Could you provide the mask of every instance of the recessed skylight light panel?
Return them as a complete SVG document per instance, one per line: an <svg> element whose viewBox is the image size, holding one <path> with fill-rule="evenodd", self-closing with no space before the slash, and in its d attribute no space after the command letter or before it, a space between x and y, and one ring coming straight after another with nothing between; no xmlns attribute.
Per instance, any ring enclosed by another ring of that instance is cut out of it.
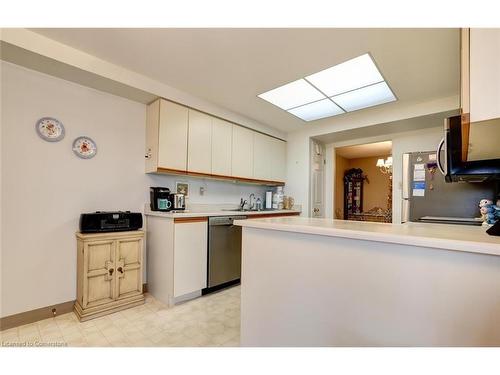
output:
<svg viewBox="0 0 500 375"><path fill-rule="evenodd" d="M350 60L292 82L258 95L261 98L306 121L311 121L398 100L378 69L370 54L366 53Z"/></svg>

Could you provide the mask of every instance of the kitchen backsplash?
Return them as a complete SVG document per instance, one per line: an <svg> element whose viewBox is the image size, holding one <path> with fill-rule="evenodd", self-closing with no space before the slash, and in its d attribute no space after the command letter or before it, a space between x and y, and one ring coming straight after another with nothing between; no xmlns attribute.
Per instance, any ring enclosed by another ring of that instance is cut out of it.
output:
<svg viewBox="0 0 500 375"><path fill-rule="evenodd" d="M250 185L225 181L220 181L214 180L193 178L182 176L160 175L147 175L150 182L150 186L157 186L168 187L171 191L175 191L176 182L183 182L189 184L189 196L187 200L187 207L191 204L238 204L241 198L248 200L249 194L254 193L256 198L260 197L263 203L266 191L270 190L274 191L275 187L269 187L257 185ZM200 189L204 189L203 194L201 194Z"/></svg>

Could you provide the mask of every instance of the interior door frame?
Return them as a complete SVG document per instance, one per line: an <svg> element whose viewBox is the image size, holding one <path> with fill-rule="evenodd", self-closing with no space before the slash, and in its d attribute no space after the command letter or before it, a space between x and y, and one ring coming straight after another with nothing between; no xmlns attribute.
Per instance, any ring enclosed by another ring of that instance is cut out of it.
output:
<svg viewBox="0 0 500 375"><path fill-rule="evenodd" d="M392 147L391 151L394 158L394 138L398 133L393 134L389 134L377 136L361 138L329 143L325 145L327 152L325 170L329 171L328 175L325 179L325 191L332 193L327 195L329 198L331 194L331 200L327 201L328 205L326 211L328 214L327 218L334 218L335 208L336 210L335 204L336 174L336 148L348 146L352 146L387 141L392 141ZM393 198L396 196L395 193L396 187L393 179L393 184L391 193ZM392 212L393 224L395 221L395 208L393 200Z"/></svg>
<svg viewBox="0 0 500 375"><path fill-rule="evenodd" d="M326 186L325 182L327 173L326 156L326 148L324 144L310 137L309 148L309 164L310 168L309 191L309 208L308 217L318 217L323 218L327 217L325 210L325 190ZM321 214L318 216L313 216L313 211L316 205L314 201L314 159L316 151L316 144L321 148L322 158L323 172L323 176L321 181L322 189L322 201L320 210Z"/></svg>

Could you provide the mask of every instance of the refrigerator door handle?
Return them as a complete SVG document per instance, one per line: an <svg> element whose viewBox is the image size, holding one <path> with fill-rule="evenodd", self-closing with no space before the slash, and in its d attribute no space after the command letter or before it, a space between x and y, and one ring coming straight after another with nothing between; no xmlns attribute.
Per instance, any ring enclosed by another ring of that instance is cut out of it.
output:
<svg viewBox="0 0 500 375"><path fill-rule="evenodd" d="M446 176L446 173L441 163L441 152L445 142L445 138L443 138L440 142L437 149L437 155L436 160L437 158L437 164L438 168L443 175Z"/></svg>

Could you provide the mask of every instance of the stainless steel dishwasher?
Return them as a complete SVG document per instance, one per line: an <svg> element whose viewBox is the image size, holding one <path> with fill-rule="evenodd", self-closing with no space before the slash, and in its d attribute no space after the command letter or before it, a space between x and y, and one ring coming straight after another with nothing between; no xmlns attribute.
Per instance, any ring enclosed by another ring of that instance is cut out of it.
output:
<svg viewBox="0 0 500 375"><path fill-rule="evenodd" d="M208 273L207 288L203 293L207 293L239 282L241 275L241 227L233 225L234 220L246 219L246 216L225 216L221 217L210 217L208 221L209 228L208 235Z"/></svg>

